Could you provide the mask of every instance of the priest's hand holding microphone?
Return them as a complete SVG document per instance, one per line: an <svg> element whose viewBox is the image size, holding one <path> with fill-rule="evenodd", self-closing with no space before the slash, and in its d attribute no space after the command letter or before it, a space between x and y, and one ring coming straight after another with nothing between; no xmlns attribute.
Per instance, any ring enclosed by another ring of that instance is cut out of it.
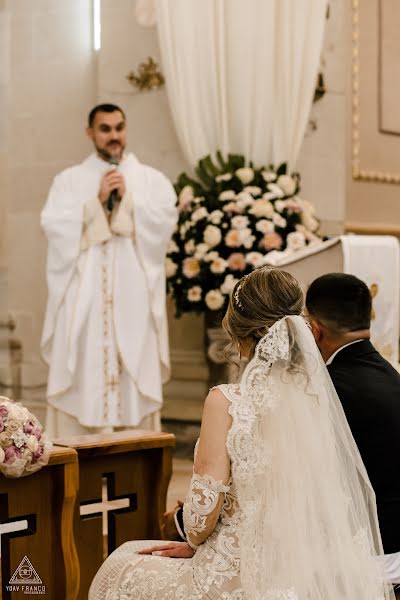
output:
<svg viewBox="0 0 400 600"><path fill-rule="evenodd" d="M108 210L111 212L116 202L122 199L126 190L124 178L120 171L116 168L119 162L112 162L115 166L104 174L101 180L99 194L99 198L102 204L106 204Z"/></svg>

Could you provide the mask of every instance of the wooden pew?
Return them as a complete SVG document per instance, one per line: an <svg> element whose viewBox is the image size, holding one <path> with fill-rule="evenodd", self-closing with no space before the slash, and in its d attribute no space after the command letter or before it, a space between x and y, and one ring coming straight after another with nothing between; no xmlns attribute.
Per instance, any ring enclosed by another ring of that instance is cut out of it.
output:
<svg viewBox="0 0 400 600"><path fill-rule="evenodd" d="M94 576L106 556L125 541L137 539L160 539L160 521L166 506L166 496L172 472L172 448L175 444L175 437L168 433L155 433L147 431L132 430L112 433L70 437L56 440L57 444L74 448L79 456L79 492L74 517L74 534L80 563L81 581L78 600L86 600L89 587ZM107 530L107 543L104 548L104 530Z"/></svg>
<svg viewBox="0 0 400 600"><path fill-rule="evenodd" d="M55 446L52 451L48 465L32 475L15 479L7 478L0 474L0 513L2 600L27 599L26 590L29 588L31 594L36 590L38 595L51 599L77 600L79 585L79 564L73 536L73 519L78 487L78 453L72 448ZM15 530L7 533L4 531L11 528Z"/></svg>

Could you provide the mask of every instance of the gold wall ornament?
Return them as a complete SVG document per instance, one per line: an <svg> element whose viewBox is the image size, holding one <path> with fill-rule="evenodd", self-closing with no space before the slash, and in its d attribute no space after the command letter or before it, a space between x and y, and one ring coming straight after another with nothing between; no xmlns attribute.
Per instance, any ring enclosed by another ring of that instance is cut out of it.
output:
<svg viewBox="0 0 400 600"><path fill-rule="evenodd" d="M370 287L370 291L372 300L371 313L371 320L375 320L376 318L376 314L373 303L374 298L377 296L379 289L379 287L377 283L372 283Z"/></svg>
<svg viewBox="0 0 400 600"><path fill-rule="evenodd" d="M165 81L164 77L160 71L156 62L149 56L148 60L139 64L137 75L132 70L125 78L135 87L140 91L157 89L164 85Z"/></svg>

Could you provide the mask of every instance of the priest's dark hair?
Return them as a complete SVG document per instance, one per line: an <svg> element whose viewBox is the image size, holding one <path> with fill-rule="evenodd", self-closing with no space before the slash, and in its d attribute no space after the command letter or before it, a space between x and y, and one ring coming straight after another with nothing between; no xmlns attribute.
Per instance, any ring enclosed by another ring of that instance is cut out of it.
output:
<svg viewBox="0 0 400 600"><path fill-rule="evenodd" d="M363 330L370 328L372 301L370 290L364 282L353 275L341 273L331 273L322 276L313 281L308 289L306 296L306 306L309 316L322 321L331 329L337 333Z"/></svg>
<svg viewBox="0 0 400 600"><path fill-rule="evenodd" d="M103 103L105 104L100 104L94 107L90 112L88 116L88 127L92 127L97 113L102 112L110 113L118 111L120 112L125 120L126 118L124 111L118 106L113 104L107 103Z"/></svg>

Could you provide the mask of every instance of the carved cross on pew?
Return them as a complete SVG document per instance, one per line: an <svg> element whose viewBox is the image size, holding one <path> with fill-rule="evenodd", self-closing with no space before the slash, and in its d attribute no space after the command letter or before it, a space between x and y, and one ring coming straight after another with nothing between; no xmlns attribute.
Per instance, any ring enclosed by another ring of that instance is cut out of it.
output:
<svg viewBox="0 0 400 600"><path fill-rule="evenodd" d="M8 516L8 494L0 494L0 548L1 558L2 596L2 600L11 600L11 592L7 590L7 585L11 577L10 560L10 539L17 537L33 535L36 531L36 515L32 514L24 515L12 518Z"/></svg>
<svg viewBox="0 0 400 600"><path fill-rule="evenodd" d="M105 553L105 557L116 549L116 518L119 514L137 511L137 493L125 494L118 496L115 493L115 473L104 473L102 480L102 498L83 502L80 505L80 515L82 520L102 516L102 530L105 534L107 538L107 550Z"/></svg>

